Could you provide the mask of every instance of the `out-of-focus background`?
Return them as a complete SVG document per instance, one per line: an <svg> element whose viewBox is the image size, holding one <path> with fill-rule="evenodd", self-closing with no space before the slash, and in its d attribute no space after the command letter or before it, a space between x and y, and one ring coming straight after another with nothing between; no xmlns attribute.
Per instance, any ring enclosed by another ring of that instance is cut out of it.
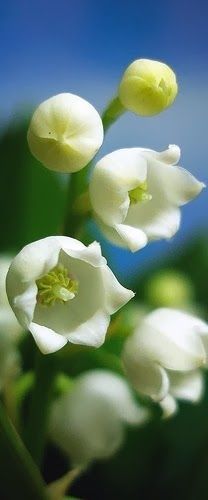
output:
<svg viewBox="0 0 208 500"><path fill-rule="evenodd" d="M1 159L0 182L0 252L14 252L30 241L58 232L65 207L64 178L45 170L29 153L26 141L26 131L29 118L35 106L48 97L61 92L71 92L88 99L100 112L114 94L123 71L130 62L139 57L156 59L166 62L176 71L179 84L179 94L173 106L162 114L151 118L139 118L127 112L108 133L100 155L121 147L139 146L162 150L170 144L178 144L182 151L181 164L206 184L208 180L207 139L208 102L207 33L208 4L205 0L145 1L94 0L26 1L8 0L0 5L0 57L1 65L0 88L0 155ZM75 486L74 493L85 499L128 498L173 498L206 499L208 494L208 404L206 397L200 406L183 405L179 415L166 424L160 421L155 421L142 431L129 433L127 443L116 457L105 464L98 464ZM181 270L192 281L196 302L206 318L207 312L208 282L207 193L206 189L198 198L183 209L182 225L178 234L169 242L153 243L143 250L133 255L126 251L114 248L103 241L103 248L112 268L120 279L138 289L138 299L144 301L146 278L162 267ZM61 470L61 458L49 451L45 467L46 479L54 479L53 472Z"/></svg>

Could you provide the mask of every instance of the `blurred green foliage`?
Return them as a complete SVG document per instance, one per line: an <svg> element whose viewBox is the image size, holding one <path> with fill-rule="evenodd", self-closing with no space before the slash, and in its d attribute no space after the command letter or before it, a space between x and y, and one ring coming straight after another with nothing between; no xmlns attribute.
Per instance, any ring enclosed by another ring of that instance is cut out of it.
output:
<svg viewBox="0 0 208 500"><path fill-rule="evenodd" d="M159 412L155 411L155 418L142 429L127 431L127 439L121 451L109 461L97 463L80 479L75 483L70 493L76 497L89 500L116 499L139 499L204 500L208 499L208 390L200 405L180 404L180 413L168 421L161 421ZM27 120L8 127L0 139L1 172L0 187L1 191L0 202L0 229L1 239L0 248L1 252L14 252L30 241L61 232L61 228L66 206L66 185L63 178L43 168L29 153L26 140ZM149 268L143 275L135 278L132 287L137 293L136 302L151 308L147 301L146 282L160 270L171 269L184 273L193 284L197 304L207 320L208 284L208 235L201 235L182 249L178 250L175 256ZM100 367L122 372L122 368L119 357L125 335L128 334L128 318L118 314L114 320L117 324L117 334L113 335L110 330L106 343L100 350L68 346L56 354L60 372L73 377L85 370ZM43 466L44 477L48 481L55 480L67 470L67 463L58 450L48 443ZM32 338L28 335L22 341L21 347L23 370L28 373L34 366L34 346ZM24 408L25 424L27 426L27 403Z"/></svg>

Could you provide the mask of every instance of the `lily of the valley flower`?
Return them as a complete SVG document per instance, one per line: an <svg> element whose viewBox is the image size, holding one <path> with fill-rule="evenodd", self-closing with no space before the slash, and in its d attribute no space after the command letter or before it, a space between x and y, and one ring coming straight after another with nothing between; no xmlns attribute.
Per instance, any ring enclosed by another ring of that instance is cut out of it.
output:
<svg viewBox="0 0 208 500"><path fill-rule="evenodd" d="M158 61L143 59L138 59L129 65L122 78L119 88L119 97L123 106L128 110L143 116L151 116L159 113L168 107L172 104L177 94L178 88L175 74L170 67L165 64Z"/></svg>
<svg viewBox="0 0 208 500"><path fill-rule="evenodd" d="M208 325L203 321L194 316L178 310L162 308L149 313L143 320L135 332L126 342L124 347L123 356L124 367L128 377L137 391L142 394L149 396L155 401L160 402L166 416L176 411L177 406L175 398L183 399L195 402L199 400L203 391L203 380L200 368L205 367L208 359Z"/></svg>
<svg viewBox="0 0 208 500"><path fill-rule="evenodd" d="M53 236L32 243L23 248L21 252L16 256L12 263L7 276L7 292L10 304L15 313L18 320L23 327L31 332L38 346L43 353L55 352L69 342L99 347L104 341L111 315L130 300L134 296L133 292L121 286L107 265L105 258L101 254L100 246L96 241L87 247L77 240L67 237Z"/></svg>
<svg viewBox="0 0 208 500"><path fill-rule="evenodd" d="M149 419L149 412L136 403L126 381L119 376L111 372L103 370L95 370L90 372L83 374L76 379L70 392L63 395L54 403L52 410L50 426L50 433L54 441L71 459L74 465L79 465L84 466L93 460L103 458L107 458L115 453L122 443L124 436L124 430L125 424L134 425L140 425Z"/></svg>
<svg viewBox="0 0 208 500"><path fill-rule="evenodd" d="M175 165L178 161L180 156L180 148L172 144L167 151L159 153L151 150L138 148L123 149L115 151L102 158L95 166L90 183L90 194L92 206L100 226L107 238L115 244L129 248L133 253L146 245L148 241L165 238L171 238L178 230L180 223L180 207L198 195L205 185L200 182L187 171Z"/></svg>
<svg viewBox="0 0 208 500"><path fill-rule="evenodd" d="M60 172L75 172L83 168L93 158L103 142L103 128L102 121L97 111L90 103L78 96L68 93L63 93L52 97L41 103L33 114L28 133L28 144L33 155L48 168Z"/></svg>

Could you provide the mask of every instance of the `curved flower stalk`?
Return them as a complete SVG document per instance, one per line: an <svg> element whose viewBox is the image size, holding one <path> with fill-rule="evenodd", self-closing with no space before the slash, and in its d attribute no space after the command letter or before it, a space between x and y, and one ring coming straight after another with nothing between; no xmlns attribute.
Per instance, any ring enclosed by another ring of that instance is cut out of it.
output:
<svg viewBox="0 0 208 500"><path fill-rule="evenodd" d="M52 170L66 173L79 171L88 164L95 155L101 146L103 141L103 128L102 121L97 111L90 103L78 96L68 93L63 93L52 97L41 103L33 114L29 128L27 137L29 146L32 153L43 165Z"/></svg>
<svg viewBox="0 0 208 500"><path fill-rule="evenodd" d="M139 148L122 149L113 152L102 158L95 166L90 183L90 196L93 209L97 218L97 222L108 239L117 245L129 248L133 252L142 248L150 241L164 238L169 239L176 233L180 225L180 207L197 196L205 185L199 181L187 171L175 165L180 157L180 148L172 144L166 151L159 153L151 150Z"/></svg>
<svg viewBox="0 0 208 500"><path fill-rule="evenodd" d="M207 365L208 357L208 325L203 321L187 313L177 310L165 308L161 308L152 312L145 317L133 335L126 341L123 352L123 361L126 373L136 390L140 393L150 397L155 401L160 403L164 411L164 415L167 416L175 412L177 408L176 398L197 402L201 398L203 391L203 378L200 369Z"/></svg>
<svg viewBox="0 0 208 500"><path fill-rule="evenodd" d="M147 421L150 416L148 410L139 406L135 401L127 382L119 376L111 372L103 370L94 370L81 375L75 381L71 391L61 396L54 404L52 409L50 425L50 434L55 443L71 458L73 465L86 466L94 459L108 458L116 452L123 442L125 425L140 425Z"/></svg>
<svg viewBox="0 0 208 500"><path fill-rule="evenodd" d="M177 94L178 88L175 74L169 66L161 62L147 59L138 59L130 64L124 73L119 88L119 97L122 104L126 109L142 116L150 116L155 115L163 111L173 103Z"/></svg>
<svg viewBox="0 0 208 500"><path fill-rule="evenodd" d="M67 237L53 236L32 243L23 248L21 252L16 256L12 263L7 276L7 292L10 304L13 309L20 324L31 332L38 346L44 354L55 352L69 342L99 347L104 342L111 315L130 300L135 295L132 291L121 286L107 265L105 258L102 256L100 246L96 241L87 247L77 240Z"/></svg>

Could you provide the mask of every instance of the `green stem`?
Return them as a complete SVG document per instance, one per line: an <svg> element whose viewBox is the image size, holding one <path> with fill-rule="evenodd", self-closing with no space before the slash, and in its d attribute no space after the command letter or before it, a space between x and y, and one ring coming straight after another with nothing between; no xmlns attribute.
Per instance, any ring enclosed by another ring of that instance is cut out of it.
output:
<svg viewBox="0 0 208 500"><path fill-rule="evenodd" d="M123 114L124 114L126 110L125 109L121 103L118 97L114 97L116 98L112 99L104 111L102 115L102 119L104 130L105 133L111 125Z"/></svg>
<svg viewBox="0 0 208 500"><path fill-rule="evenodd" d="M46 500L46 494L43 481L37 468L27 450L24 446L19 436L12 425L7 416L1 403L0 406L0 481L2 498L26 498L32 500Z"/></svg>
<svg viewBox="0 0 208 500"><path fill-rule="evenodd" d="M86 212L83 211L82 213L79 211L76 203L78 198L86 192L88 186L87 181L87 177L90 166L91 166L91 161L85 168L77 172L70 175L68 187L67 204L67 210L63 230L63 234L71 237L75 237L77 233L80 229L83 223L86 219Z"/></svg>
<svg viewBox="0 0 208 500"><path fill-rule="evenodd" d="M35 380L33 390L32 390L28 413L28 423L24 435L24 441L32 456L37 465L41 466L47 434L48 419L50 410L50 406L52 399L55 379L57 372L57 367L56 365L57 361L54 355L43 355L38 351L36 355L35 372Z"/></svg>

